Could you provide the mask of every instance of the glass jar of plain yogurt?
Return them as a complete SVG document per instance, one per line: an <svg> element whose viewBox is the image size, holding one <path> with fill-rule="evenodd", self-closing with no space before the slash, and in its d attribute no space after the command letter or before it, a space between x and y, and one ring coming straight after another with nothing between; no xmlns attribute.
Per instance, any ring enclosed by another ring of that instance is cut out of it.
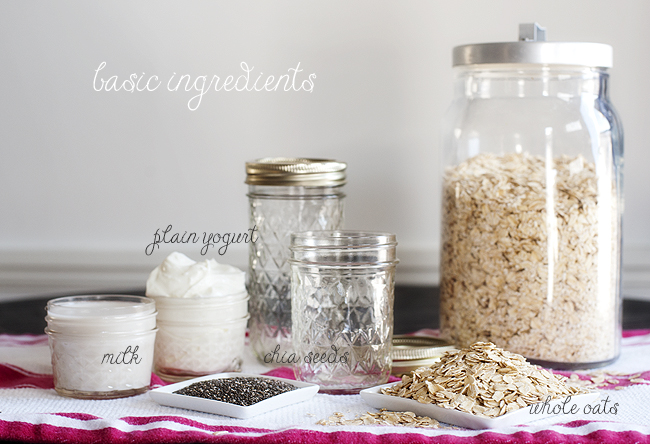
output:
<svg viewBox="0 0 650 444"><path fill-rule="evenodd" d="M248 295L245 288L245 273L233 266L218 263L213 259L197 262L180 253L172 253L151 274L147 282L146 294L155 300L158 308L157 325L159 329L155 345L154 372L167 381L178 381L200 376L229 371L239 371L241 367L248 317Z"/></svg>

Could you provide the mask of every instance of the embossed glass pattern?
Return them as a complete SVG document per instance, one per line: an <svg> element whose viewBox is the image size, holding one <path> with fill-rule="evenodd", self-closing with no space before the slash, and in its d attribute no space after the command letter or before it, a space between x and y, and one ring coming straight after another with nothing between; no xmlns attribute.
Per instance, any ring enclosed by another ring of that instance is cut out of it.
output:
<svg viewBox="0 0 650 444"><path fill-rule="evenodd" d="M130 396L146 392L149 388L156 330L139 333L82 336L49 333L49 338L55 390L61 395L76 398L95 399L106 399ZM121 355L129 346L131 350L136 350L135 355L127 354L125 360ZM112 363L106 359L107 352L113 355Z"/></svg>
<svg viewBox="0 0 650 444"><path fill-rule="evenodd" d="M156 333L156 314L154 301L146 297L123 295L90 295L56 298L47 302L46 330L51 354L54 383L54 388L60 395L85 399L106 399L130 396L146 392L149 388Z"/></svg>
<svg viewBox="0 0 650 444"><path fill-rule="evenodd" d="M293 348L297 358L294 362L294 371L298 379L320 385L322 391L333 393L354 393L364 388L386 383L391 371L391 347L393 323L394 279L396 262L395 251L396 244L394 234L330 231L322 232L298 233L292 236L291 283L293 335Z"/></svg>
<svg viewBox="0 0 650 444"><path fill-rule="evenodd" d="M278 344L282 352L291 350L291 311L289 251L291 233L308 230L329 230L340 229L343 223L344 211L342 186L273 186L249 185L250 213L250 225L257 228L257 239L250 243L249 270L247 286L251 298L249 308L251 317L249 325L251 347L259 359L264 362L264 357L275 350Z"/></svg>
<svg viewBox="0 0 650 444"><path fill-rule="evenodd" d="M240 371L245 343L245 331L248 318L243 318L208 324L195 324L158 321L159 330L155 345L154 370L165 381L179 381L199 376L229 371Z"/></svg>

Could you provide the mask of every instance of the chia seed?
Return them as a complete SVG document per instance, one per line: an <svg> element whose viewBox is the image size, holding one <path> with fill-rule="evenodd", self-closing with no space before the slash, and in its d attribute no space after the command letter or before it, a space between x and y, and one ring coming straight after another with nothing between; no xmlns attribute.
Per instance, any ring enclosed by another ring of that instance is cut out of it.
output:
<svg viewBox="0 0 650 444"><path fill-rule="evenodd" d="M273 379L258 377L231 377L200 381L173 392L183 395L216 400L232 404L243 406L249 406L277 395L297 389L296 387L288 383Z"/></svg>

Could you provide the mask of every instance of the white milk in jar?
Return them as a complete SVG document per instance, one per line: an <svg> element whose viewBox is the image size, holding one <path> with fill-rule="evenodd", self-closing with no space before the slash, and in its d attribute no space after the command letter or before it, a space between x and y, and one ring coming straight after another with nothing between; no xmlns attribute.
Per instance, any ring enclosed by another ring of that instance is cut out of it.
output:
<svg viewBox="0 0 650 444"><path fill-rule="evenodd" d="M150 384L156 328L155 301L145 297L121 295L67 296L51 300L47 304L47 329L52 360L55 390L62 395L78 398L95 399L117 398L139 394L148 390Z"/></svg>

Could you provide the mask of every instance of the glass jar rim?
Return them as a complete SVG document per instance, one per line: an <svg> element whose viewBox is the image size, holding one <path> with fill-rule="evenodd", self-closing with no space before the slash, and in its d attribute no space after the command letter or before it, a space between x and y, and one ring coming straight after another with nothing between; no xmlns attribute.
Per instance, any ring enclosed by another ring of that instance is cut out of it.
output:
<svg viewBox="0 0 650 444"><path fill-rule="evenodd" d="M121 325L145 322L152 319L156 319L158 312L156 311L150 313L127 316L111 317L99 317L95 316L81 317L74 317L68 316L60 317L48 313L45 317L45 319L48 323L68 326L77 325L83 326L88 325L103 325L108 324L117 326Z"/></svg>
<svg viewBox="0 0 650 444"><path fill-rule="evenodd" d="M246 315L242 317L224 320L218 320L214 322L207 322L185 321L172 320L160 319L156 321L159 327L169 326L173 327L194 328L216 327L232 325L233 324L239 324L245 322L250 318L250 314L246 314Z"/></svg>
<svg viewBox="0 0 650 444"><path fill-rule="evenodd" d="M322 231L309 231L293 233L291 236L291 249L313 249L317 248L338 249L346 250L366 248L394 248L397 244L395 235L387 232L374 232L350 230L326 230Z"/></svg>
<svg viewBox="0 0 650 444"><path fill-rule="evenodd" d="M70 319L69 320L77 319L81 320L94 319L116 320L124 318L128 318L141 317L155 313L155 300L143 296L125 295L110 295L89 295L67 296L49 300L46 307L49 316L58 320Z"/></svg>
<svg viewBox="0 0 650 444"><path fill-rule="evenodd" d="M315 264L340 268L364 268L390 266L397 264L396 251L397 242L394 234L383 232L375 232L348 230L329 230L325 231L308 231L291 234L291 256L288 262L293 266Z"/></svg>
<svg viewBox="0 0 650 444"><path fill-rule="evenodd" d="M195 304L214 305L222 305L235 303L250 299L249 293L245 290L237 293L216 296L196 297L191 297L185 298L165 296L149 295L147 296L154 300L159 305L167 305L186 306Z"/></svg>
<svg viewBox="0 0 650 444"><path fill-rule="evenodd" d="M54 330L48 325L43 331L49 336L81 337L86 339L109 338L113 338L122 336L129 337L133 337L147 335L155 333L159 330L154 324L153 328L131 331L118 330L114 331L108 330L99 330L90 332L88 331L76 331L78 330L64 331Z"/></svg>

